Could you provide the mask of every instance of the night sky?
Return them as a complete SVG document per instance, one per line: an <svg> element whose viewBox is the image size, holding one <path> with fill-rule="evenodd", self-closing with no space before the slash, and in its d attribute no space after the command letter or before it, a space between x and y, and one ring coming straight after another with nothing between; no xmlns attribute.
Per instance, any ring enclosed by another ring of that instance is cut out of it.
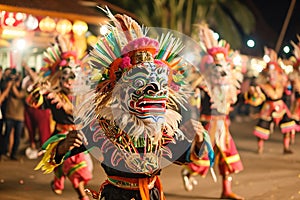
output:
<svg viewBox="0 0 300 200"><path fill-rule="evenodd" d="M256 28L250 36L245 36L245 41L248 37L254 39L257 43L256 48L252 49L245 47L241 50L246 53L260 56L263 52L263 47L266 46L275 49L277 42L291 3L291 0L276 0L278 1L270 0L245 0L244 3L251 9L254 14L256 18ZM291 16L289 24L286 31L285 36L282 42L282 46L286 45L290 45L291 40L297 42L296 35L300 33L300 1L298 0L295 5L293 12ZM278 54L284 54L281 49Z"/></svg>

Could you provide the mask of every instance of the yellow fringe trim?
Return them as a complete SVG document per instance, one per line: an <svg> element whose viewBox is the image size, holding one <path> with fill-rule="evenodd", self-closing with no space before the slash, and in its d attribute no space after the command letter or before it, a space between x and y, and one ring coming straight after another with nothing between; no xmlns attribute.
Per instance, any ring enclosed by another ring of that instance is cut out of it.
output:
<svg viewBox="0 0 300 200"><path fill-rule="evenodd" d="M57 164L54 159L56 151L57 144L61 141L57 141L52 143L47 146L46 151L42 159L35 168L34 170L38 170L41 169L44 173L45 174L51 173L54 169L62 163L64 159L62 159L60 163Z"/></svg>

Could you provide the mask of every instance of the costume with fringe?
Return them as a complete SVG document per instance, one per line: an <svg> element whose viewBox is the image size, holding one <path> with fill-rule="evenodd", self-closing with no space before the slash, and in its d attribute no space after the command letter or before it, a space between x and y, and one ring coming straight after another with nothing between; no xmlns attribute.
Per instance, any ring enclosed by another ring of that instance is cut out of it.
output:
<svg viewBox="0 0 300 200"><path fill-rule="evenodd" d="M297 127L295 121L291 117L290 109L283 100L288 81L288 77L278 63L277 56L275 51L271 49L265 48L265 54L270 55L271 61L267 63L265 68L259 75L256 79L255 91L250 91L245 93L244 95L246 102L253 106L257 106L262 105L259 115L259 120L255 127L253 134L257 137L264 140L268 140L272 131L271 124L275 122L275 125L279 126L283 134L289 133L295 131Z"/></svg>
<svg viewBox="0 0 300 200"><path fill-rule="evenodd" d="M236 103L239 92L240 85L243 79L240 66L234 65L232 59L239 54L231 50L229 45L225 40L218 41L213 38L212 30L207 27L207 25L199 25L200 41L204 51L204 55L199 69L202 75L200 79L201 81L196 87L200 88L201 93L200 97L201 101L200 110L200 120L204 127L209 133L215 152L215 162L219 167L219 173L223 176L233 173L236 173L243 170L243 165L233 139L229 130L229 113L232 108L231 106ZM208 158L204 156L202 159L184 166L183 173L187 173L191 175L195 175L206 176L209 170L209 165Z"/></svg>
<svg viewBox="0 0 300 200"><path fill-rule="evenodd" d="M78 188L78 184L83 180L86 185L92 177L91 171L89 169L87 159L90 159L83 153L81 153L66 159L58 165L48 165L49 168L42 163L52 162L53 158L51 154L54 150L56 145L63 139L64 139L70 130L79 130L80 127L74 123L72 99L72 94L64 91L60 83L61 79L73 79L75 75L75 72L71 72L80 64L75 51L72 50L72 45L67 39L62 36L57 36L53 45L44 52L44 60L48 65L41 69L41 76L35 84L33 91L27 96L27 103L34 108L46 109L50 109L55 123L55 129L50 138L41 146L45 153L42 159L35 169L37 170L41 168L45 170L45 174L54 171L55 175L52 187L57 190L64 190L64 183L66 176L70 180L74 188ZM57 102L53 102L53 98L49 98L49 95L53 96L63 102L63 106L59 108L57 106Z"/></svg>

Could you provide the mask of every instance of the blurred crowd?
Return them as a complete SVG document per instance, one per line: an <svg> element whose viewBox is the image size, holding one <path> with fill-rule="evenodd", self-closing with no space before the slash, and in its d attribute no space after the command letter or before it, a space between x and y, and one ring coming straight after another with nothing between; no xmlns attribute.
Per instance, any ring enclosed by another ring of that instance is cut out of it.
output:
<svg viewBox="0 0 300 200"><path fill-rule="evenodd" d="M1 161L8 159L13 160L19 160L20 152L20 146L22 138L27 147L24 153L30 159L34 159L38 157L38 150L41 146L51 135L51 112L47 109L36 109L31 107L26 104L26 97L29 92L34 81L34 76L36 76L35 68L30 68L24 63L22 66L22 71L18 71L14 68L4 68L0 67L0 85L1 89L0 102L1 106L0 121L0 132L1 130L0 139L0 157Z"/></svg>

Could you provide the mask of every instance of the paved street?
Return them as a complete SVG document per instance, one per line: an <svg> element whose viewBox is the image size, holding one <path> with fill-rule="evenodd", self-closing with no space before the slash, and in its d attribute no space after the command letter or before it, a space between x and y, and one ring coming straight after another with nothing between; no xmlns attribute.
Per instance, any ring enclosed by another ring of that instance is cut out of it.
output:
<svg viewBox="0 0 300 200"><path fill-rule="evenodd" d="M245 170L233 176L233 190L237 193L243 196L248 200L279 200L300 199L300 135L296 135L296 142L292 147L294 154L290 155L283 155L282 150L282 136L277 128L269 141L265 142L265 150L263 155L256 154L256 141L252 133L255 121L250 122L232 123L231 131L234 138L244 165ZM62 199L77 200L76 194L73 190L69 181L66 181L66 187L62 195L58 196L53 193L50 188L50 182L53 175L49 174L45 175L40 171L33 170L39 160L29 160L24 157L19 161L4 161L0 163L0 200L58 200ZM186 192L183 187L180 175L180 166L171 165L163 170L161 178L163 183L166 196L168 200L186 200L219 199L221 191L221 187L220 178L215 184L209 174L206 178L196 177L199 183L193 192ZM104 174L98 162L94 161L94 176L88 187L97 191L100 184L105 178Z"/></svg>

